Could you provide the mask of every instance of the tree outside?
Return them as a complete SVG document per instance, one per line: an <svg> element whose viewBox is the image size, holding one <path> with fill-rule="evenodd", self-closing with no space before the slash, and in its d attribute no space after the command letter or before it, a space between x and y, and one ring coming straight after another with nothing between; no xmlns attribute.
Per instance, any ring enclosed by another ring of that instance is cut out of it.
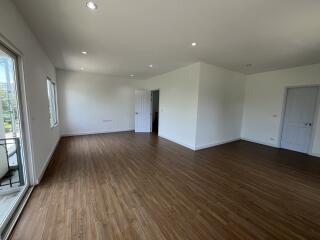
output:
<svg viewBox="0 0 320 240"><path fill-rule="evenodd" d="M15 83L12 74L10 74L10 68L14 68L11 60L5 57L0 58L0 99L2 107L1 112L0 112L3 118L3 123L2 123L6 133L11 133L18 130L19 126L17 103L15 92ZM12 125L15 123L15 126Z"/></svg>

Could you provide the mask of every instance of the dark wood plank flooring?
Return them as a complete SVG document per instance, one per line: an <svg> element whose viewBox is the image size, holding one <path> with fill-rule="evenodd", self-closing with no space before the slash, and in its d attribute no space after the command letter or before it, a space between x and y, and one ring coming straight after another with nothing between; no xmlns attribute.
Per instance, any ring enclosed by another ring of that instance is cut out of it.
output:
<svg viewBox="0 0 320 240"><path fill-rule="evenodd" d="M24 240L51 239L120 239L166 239L170 240L205 239L320 239L320 159L289 151L276 149L243 141L239 141L209 149L195 152L153 135L128 133L117 133L63 138L58 147L40 185L36 187L20 219L15 228L11 238Z"/></svg>

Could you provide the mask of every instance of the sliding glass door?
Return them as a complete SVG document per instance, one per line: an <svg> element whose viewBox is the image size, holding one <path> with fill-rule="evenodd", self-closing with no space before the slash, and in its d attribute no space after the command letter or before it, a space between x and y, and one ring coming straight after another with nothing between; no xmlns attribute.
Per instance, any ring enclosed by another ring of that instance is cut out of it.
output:
<svg viewBox="0 0 320 240"><path fill-rule="evenodd" d="M28 187L28 181L25 156L24 151L25 144L22 120L20 89L18 69L18 58L15 54L4 46L0 44L0 234L3 235L9 222L23 197Z"/></svg>

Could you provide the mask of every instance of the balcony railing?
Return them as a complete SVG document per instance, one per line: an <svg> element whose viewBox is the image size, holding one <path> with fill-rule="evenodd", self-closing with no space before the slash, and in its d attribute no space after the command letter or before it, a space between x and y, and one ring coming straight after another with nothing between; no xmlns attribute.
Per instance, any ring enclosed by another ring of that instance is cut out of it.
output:
<svg viewBox="0 0 320 240"><path fill-rule="evenodd" d="M4 139L0 139L0 187L7 186L11 188L17 186L23 186L24 184L23 168L21 154L21 147L19 138L6 138Z"/></svg>

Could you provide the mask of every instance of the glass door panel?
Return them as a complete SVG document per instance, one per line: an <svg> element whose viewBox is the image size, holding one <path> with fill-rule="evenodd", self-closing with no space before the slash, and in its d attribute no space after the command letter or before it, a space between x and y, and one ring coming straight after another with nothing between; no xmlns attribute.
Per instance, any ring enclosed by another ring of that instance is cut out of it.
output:
<svg viewBox="0 0 320 240"><path fill-rule="evenodd" d="M20 95L17 69L17 57L11 52L1 45L0 46L0 235L6 227L28 187L27 174L24 153L23 131L21 121L21 112Z"/></svg>

